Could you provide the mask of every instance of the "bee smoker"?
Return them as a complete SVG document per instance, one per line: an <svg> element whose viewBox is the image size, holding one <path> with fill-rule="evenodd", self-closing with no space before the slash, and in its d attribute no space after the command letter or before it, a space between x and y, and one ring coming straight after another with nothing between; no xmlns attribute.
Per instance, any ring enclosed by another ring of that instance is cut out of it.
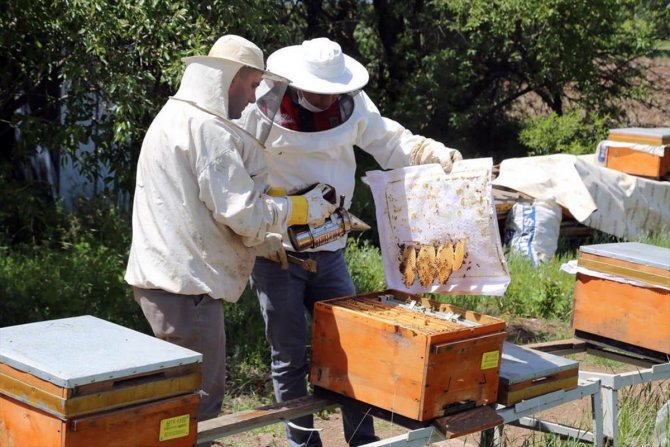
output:
<svg viewBox="0 0 670 447"><path fill-rule="evenodd" d="M370 226L349 212L344 207L344 196L340 196L340 206L327 218L323 224L319 226L299 225L290 226L287 231L290 242L294 249L299 252L304 250L321 246L330 242L346 234L351 231L364 231L370 229Z"/></svg>

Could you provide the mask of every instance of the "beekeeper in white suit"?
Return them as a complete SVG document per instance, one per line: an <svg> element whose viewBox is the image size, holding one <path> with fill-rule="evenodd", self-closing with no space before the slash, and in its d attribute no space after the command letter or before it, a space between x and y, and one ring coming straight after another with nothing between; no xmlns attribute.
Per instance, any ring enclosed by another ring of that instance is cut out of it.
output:
<svg viewBox="0 0 670 447"><path fill-rule="evenodd" d="M275 198L265 195L267 171L262 143L232 122L248 104L255 101L255 90L263 77L278 85L286 84L286 79L265 71L263 55L258 47L242 37L227 34L213 45L208 55L184 58L186 67L179 89L167 102L151 124L144 139L137 167L133 212L133 237L125 279L133 287L134 295L156 336L203 354L203 396L197 418L204 420L218 415L224 394L225 374L225 342L223 301L236 302L245 287L257 254L271 256L281 252L281 234L289 224L307 223L320 224L335 208L316 191L302 196Z"/></svg>
<svg viewBox="0 0 670 447"><path fill-rule="evenodd" d="M439 162L448 173L462 154L434 140L413 134L398 123L382 116L370 98L361 89L368 83L368 73L364 66L342 52L338 44L326 38L318 38L278 50L268 58L268 69L292 80L291 85L283 96L267 141L267 154L270 184L273 188L290 192L311 184L321 182L335 186L337 196L344 195L346 208L350 206L354 190L356 165L354 151L355 146L371 154L384 169ZM271 347L272 361L271 365L275 396L279 402L307 395L306 378L308 367L306 347L308 336L304 310L311 312L316 301L354 294L355 290L344 260L345 237L305 253L294 253L295 256L311 258L317 262L316 274L306 272L296 265L291 265L289 270L282 270L278 264L259 257L253 271L251 284L258 296L266 324L266 335ZM376 440L372 419L353 409L343 407L345 439L352 447ZM287 433L291 446L321 446L318 433L308 430L314 424L310 415L287 424ZM250 129L254 129L260 113L267 109L265 95L260 90L258 103L246 109L241 121Z"/></svg>

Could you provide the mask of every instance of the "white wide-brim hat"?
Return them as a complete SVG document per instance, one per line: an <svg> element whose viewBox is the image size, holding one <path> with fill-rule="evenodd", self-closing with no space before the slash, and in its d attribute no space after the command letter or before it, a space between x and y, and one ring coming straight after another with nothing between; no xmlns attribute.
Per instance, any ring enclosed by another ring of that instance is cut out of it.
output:
<svg viewBox="0 0 670 447"><path fill-rule="evenodd" d="M281 82L288 83L287 79L270 71L265 69L264 56L260 48L250 41L240 36L234 35L226 35L219 38L212 47L207 56L196 56L186 57L181 60L186 64L195 63L209 64L216 63L233 63L237 65L250 67L258 70L263 73L263 77Z"/></svg>
<svg viewBox="0 0 670 447"><path fill-rule="evenodd" d="M268 57L267 64L267 69L291 80L291 85L296 88L308 92L320 94L338 94L351 92L362 88L368 83L369 75L365 67L354 59L342 53L340 45L326 38L318 38L306 41L300 45L290 46L277 50Z"/></svg>

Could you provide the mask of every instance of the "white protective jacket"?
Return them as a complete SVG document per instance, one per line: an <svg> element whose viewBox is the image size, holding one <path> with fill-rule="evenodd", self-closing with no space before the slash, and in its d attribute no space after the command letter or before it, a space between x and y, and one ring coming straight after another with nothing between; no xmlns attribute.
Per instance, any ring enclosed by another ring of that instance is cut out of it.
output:
<svg viewBox="0 0 670 447"><path fill-rule="evenodd" d="M190 295L207 294L214 298L234 302L239 298L248 280L255 258L255 250L249 247L260 244L268 231L281 231L281 204L262 194L266 187L267 172L263 147L255 138L227 119L228 88L237 70L236 66L211 63L191 63L186 67L178 93L166 103L149 128L143 143L138 163L133 213L133 237L125 279L132 286Z"/></svg>
<svg viewBox="0 0 670 447"><path fill-rule="evenodd" d="M345 195L345 208L350 207L355 185L356 164L354 150L354 145L371 154L383 169L393 169L418 164L413 158L413 150L427 140L425 137L413 134L397 122L382 116L376 106L364 92L361 91L354 95L354 106L352 114L347 121L337 127L325 131L315 132L299 132L281 127L275 123L269 134L266 151L269 174L269 184L273 187L281 187L290 193L296 189L318 182L329 184L335 187L338 196ZM347 238L343 237L309 251L329 250L333 251L345 247ZM433 142L448 151L441 143Z"/></svg>

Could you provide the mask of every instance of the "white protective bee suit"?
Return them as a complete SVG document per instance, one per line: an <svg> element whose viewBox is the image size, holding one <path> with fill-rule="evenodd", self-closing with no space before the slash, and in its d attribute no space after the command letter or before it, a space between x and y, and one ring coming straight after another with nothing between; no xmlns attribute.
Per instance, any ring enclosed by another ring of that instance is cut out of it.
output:
<svg viewBox="0 0 670 447"><path fill-rule="evenodd" d="M255 138L227 119L227 91L239 66L194 62L186 67L178 93L168 101L152 123L145 137L138 163L133 215L133 238L125 280L133 286L189 295L205 294L231 302L237 301L245 286L254 262L255 252L248 247L260 244L268 231L277 231L284 212L281 202L262 194L266 186L267 172L263 148Z"/></svg>
<svg viewBox="0 0 670 447"><path fill-rule="evenodd" d="M263 56L259 48L244 38L230 35L219 38L207 56L196 56L185 59L187 64L178 92L167 101L150 126L145 137L138 162L133 211L133 236L125 279L132 286L135 300L140 306L156 337L203 354L202 398L198 407L198 420L205 420L219 415L225 391L226 365L226 344L223 301L236 302L246 286L257 253L253 246L266 246L269 232L282 232L290 220L291 212L290 200L271 198L264 194L267 175L263 146L251 135L229 120L229 91L234 91L236 107L242 107L254 97L245 94L260 76L254 69L265 74ZM252 75L235 76L243 65L252 68ZM235 89L229 89L235 78Z"/></svg>
<svg viewBox="0 0 670 447"><path fill-rule="evenodd" d="M359 91L352 96L354 105L352 114L343 124L328 130L317 132L301 132L283 128L277 124L270 130L266 151L270 185L290 192L300 187L320 182L334 186L337 194L345 196L345 207L349 209L354 192L356 165L354 146L372 155L383 169L394 169L427 162L422 155L422 147L438 146L446 153L455 153L457 158L461 157L455 150L446 148L439 142L412 133L397 122L382 116L377 108L364 91ZM345 247L347 238L343 237L332 242L313 249L315 251L334 251Z"/></svg>

